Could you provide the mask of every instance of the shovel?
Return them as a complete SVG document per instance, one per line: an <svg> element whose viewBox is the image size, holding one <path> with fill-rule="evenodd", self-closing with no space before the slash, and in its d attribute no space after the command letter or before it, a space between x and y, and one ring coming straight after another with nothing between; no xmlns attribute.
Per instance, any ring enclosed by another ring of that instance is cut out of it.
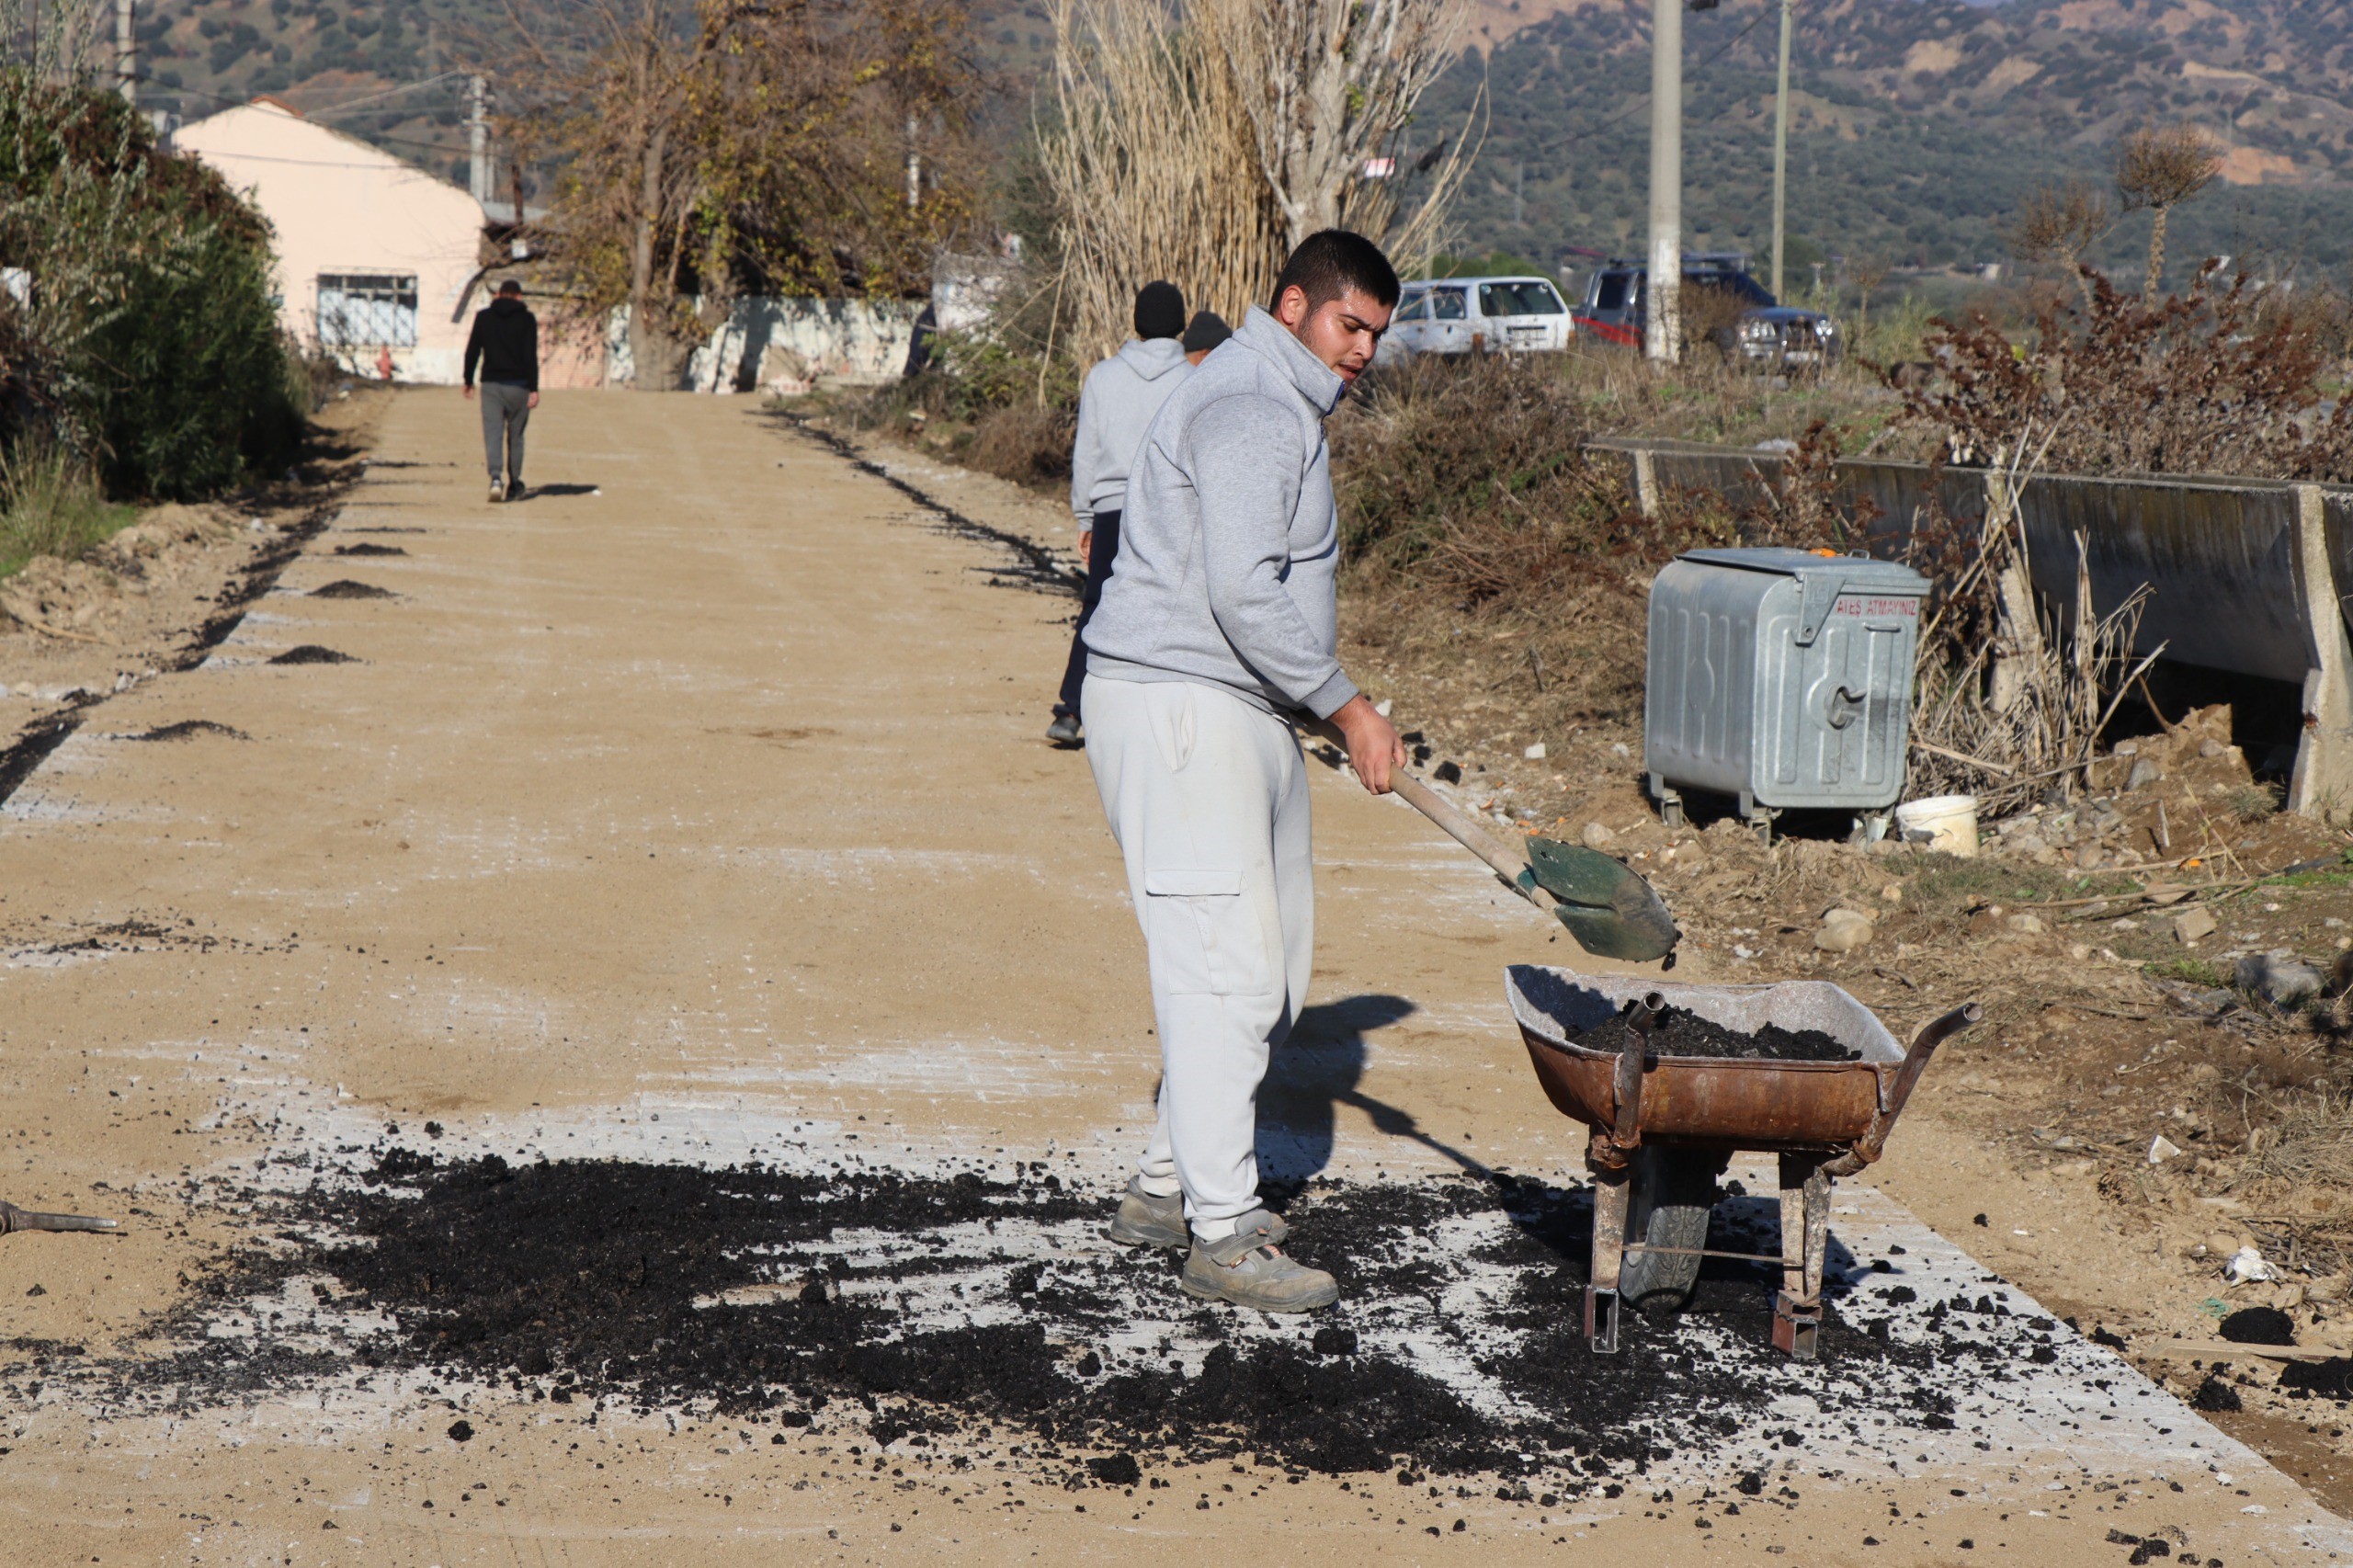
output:
<svg viewBox="0 0 2353 1568"><path fill-rule="evenodd" d="M1659 960L1671 969L1680 932L1652 886L1619 860L1588 848L1538 836L1528 837L1523 855L1441 798L1425 783L1401 767L1392 770L1391 785L1396 794L1491 867L1515 892L1557 918L1581 948L1597 956L1638 962ZM1346 751L1345 740L1336 729L1319 725L1315 733Z"/></svg>

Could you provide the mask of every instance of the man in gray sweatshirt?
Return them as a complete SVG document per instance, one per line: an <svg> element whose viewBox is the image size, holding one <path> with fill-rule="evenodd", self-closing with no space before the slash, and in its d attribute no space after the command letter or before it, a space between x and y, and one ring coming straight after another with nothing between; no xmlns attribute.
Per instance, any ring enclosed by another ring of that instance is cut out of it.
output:
<svg viewBox="0 0 2353 1568"><path fill-rule="evenodd" d="M1132 460L1154 415L1192 368L1179 338L1187 327L1183 295L1173 284L1155 280L1138 291L1132 314L1136 336L1090 370L1082 386L1073 460L1072 505L1079 527L1079 551L1086 569L1080 610L1047 738L1062 746L1079 741L1079 707L1086 664L1085 630L1096 609L1118 551L1121 509Z"/></svg>
<svg viewBox="0 0 2353 1568"><path fill-rule="evenodd" d="M1089 653L1081 702L1088 758L1122 856L1146 945L1163 1068L1156 1127L1109 1231L1120 1243L1189 1247L1181 1284L1189 1294L1270 1311L1307 1311L1336 1301L1336 1281L1283 1253L1284 1222L1258 1203L1255 1099L1272 1050L1297 1019L1312 969L1313 892L1307 778L1291 720L1301 712L1338 726L1359 781L1380 794L1404 756L1397 733L1347 677L1336 658L1337 525L1323 422L1371 357L1400 293L1396 276L1377 247L1357 234L1327 230L1303 241L1278 277L1271 311L1257 309L1162 404L1129 473L1119 557L1085 637Z"/></svg>

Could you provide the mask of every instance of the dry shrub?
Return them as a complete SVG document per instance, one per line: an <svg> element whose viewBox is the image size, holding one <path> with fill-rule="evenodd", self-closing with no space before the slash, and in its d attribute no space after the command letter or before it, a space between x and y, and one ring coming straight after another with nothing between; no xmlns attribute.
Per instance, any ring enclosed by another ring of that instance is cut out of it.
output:
<svg viewBox="0 0 2353 1568"><path fill-rule="evenodd" d="M1069 408L1022 402L982 414L961 442L957 456L965 465L1033 489L1068 485L1071 474L1071 459L1075 433L1075 413Z"/></svg>
<svg viewBox="0 0 2353 1568"><path fill-rule="evenodd" d="M2225 282L2210 261L2184 293L2150 305L2088 274L2093 301L2085 318L2046 301L2025 341L2014 341L1983 316L1934 322L1926 345L1944 373L1931 387L1904 389L1906 421L1936 431L1952 460L2009 468L2032 446L2040 446L2033 467L2075 473L2202 473L2291 480L2353 479L2353 402L2329 401L2322 381L2345 354L2345 339L2325 309L2288 309L2283 295L2241 273Z"/></svg>
<svg viewBox="0 0 2353 1568"><path fill-rule="evenodd" d="M1595 433L1585 407L1548 369L1529 360L1495 355L1452 363L1425 358L1375 373L1330 429L1344 544L1357 569L1444 590L1455 601L1472 604L1546 592L1571 579L1618 583L1658 555L1661 540L1635 507L1619 460L1588 455L1585 445Z"/></svg>

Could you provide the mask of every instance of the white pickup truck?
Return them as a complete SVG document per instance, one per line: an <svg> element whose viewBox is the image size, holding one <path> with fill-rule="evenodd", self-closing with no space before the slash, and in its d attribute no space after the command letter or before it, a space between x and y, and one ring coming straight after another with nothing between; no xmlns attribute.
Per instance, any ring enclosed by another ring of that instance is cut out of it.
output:
<svg viewBox="0 0 2353 1568"><path fill-rule="evenodd" d="M1417 280L1404 285L1390 326L1376 355L1376 363L1399 363L1426 354L1450 357L1480 353L1559 351L1573 346L1576 332L1568 308L1551 280L1540 276L1497 276Z"/></svg>

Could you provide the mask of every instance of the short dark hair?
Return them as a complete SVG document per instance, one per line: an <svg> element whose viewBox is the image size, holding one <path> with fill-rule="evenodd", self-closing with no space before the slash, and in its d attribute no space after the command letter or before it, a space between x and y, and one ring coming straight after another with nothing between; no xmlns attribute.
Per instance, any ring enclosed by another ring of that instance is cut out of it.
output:
<svg viewBox="0 0 2353 1568"><path fill-rule="evenodd" d="M1295 286L1302 290L1311 312L1353 290L1370 295L1384 306L1394 306L1402 290L1394 268L1377 245L1358 233L1330 228L1309 235L1290 254L1274 285L1269 309L1278 308L1285 291Z"/></svg>
<svg viewBox="0 0 2353 1568"><path fill-rule="evenodd" d="M497 287L496 293L500 296L520 297L523 291L521 283L516 278L510 278L501 281Z"/></svg>

